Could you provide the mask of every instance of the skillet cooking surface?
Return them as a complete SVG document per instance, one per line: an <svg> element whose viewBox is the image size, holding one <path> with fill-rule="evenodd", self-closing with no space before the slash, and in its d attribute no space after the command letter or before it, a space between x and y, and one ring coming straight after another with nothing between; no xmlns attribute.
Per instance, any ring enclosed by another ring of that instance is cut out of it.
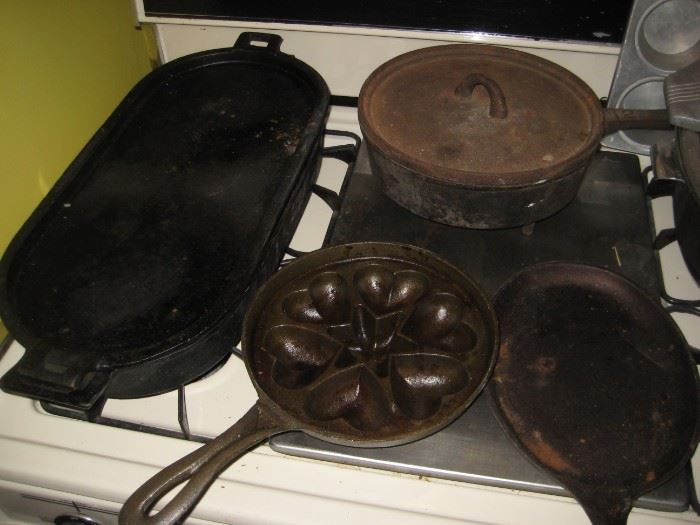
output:
<svg viewBox="0 0 700 525"><path fill-rule="evenodd" d="M590 516L626 517L635 498L666 480L687 462L697 443L698 395L697 374L680 331L662 307L629 281L612 272L589 266L560 263L549 263L531 267L520 273L497 294L496 303L502 337L498 362L490 390L502 423L526 454L557 477L580 501Z"/></svg>

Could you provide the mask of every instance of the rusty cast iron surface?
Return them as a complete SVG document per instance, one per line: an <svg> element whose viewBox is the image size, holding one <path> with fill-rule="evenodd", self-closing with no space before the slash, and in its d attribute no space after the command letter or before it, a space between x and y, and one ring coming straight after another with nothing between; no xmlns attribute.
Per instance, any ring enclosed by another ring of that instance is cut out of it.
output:
<svg viewBox="0 0 700 525"><path fill-rule="evenodd" d="M360 94L359 111L360 124L368 142L401 165L443 182L477 188L519 187L563 176L573 167L581 165L596 149L603 131L602 109L594 93L585 83L564 68L531 54L493 46L461 44L426 48L404 54L380 66L366 81Z"/></svg>
<svg viewBox="0 0 700 525"><path fill-rule="evenodd" d="M368 243L331 247L279 273L257 299L248 316L244 337L245 357L260 390L300 421L311 432L333 441L379 443L419 437L436 430L459 415L481 389L494 361L495 321L484 293L461 272L424 250L409 246Z"/></svg>
<svg viewBox="0 0 700 525"><path fill-rule="evenodd" d="M660 484L686 464L698 442L698 377L681 332L663 308L629 280L615 273L595 267L564 263L547 263L530 267L517 275L499 291L495 302L501 329L499 360L490 389L501 422L523 451L562 482L582 504L593 523L624 523L636 497Z"/></svg>
<svg viewBox="0 0 700 525"><path fill-rule="evenodd" d="M669 127L668 116L664 110L608 110L604 113L593 91L575 75L558 65L533 55L500 47L470 44L458 44L425 48L401 55L381 66L371 74L361 89L358 110L359 122L369 148L373 172L381 178L383 191L394 201L421 217L458 227L492 229L519 226L547 218L566 206L576 195L585 169L603 134L620 129Z"/></svg>

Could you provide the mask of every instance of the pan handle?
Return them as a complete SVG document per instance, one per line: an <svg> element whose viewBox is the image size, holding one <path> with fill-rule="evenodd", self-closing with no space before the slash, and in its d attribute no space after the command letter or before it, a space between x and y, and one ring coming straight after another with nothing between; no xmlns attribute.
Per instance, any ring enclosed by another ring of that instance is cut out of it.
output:
<svg viewBox="0 0 700 525"><path fill-rule="evenodd" d="M493 118L504 119L508 116L508 110L504 94L497 82L490 78L480 73L471 73L455 88L455 94L459 96L467 98L471 96L475 87L479 84L486 89L490 99L489 115Z"/></svg>
<svg viewBox="0 0 700 525"><path fill-rule="evenodd" d="M598 488L591 490L585 487L569 486L569 489L582 506L592 525L625 525L632 508L632 500L624 495L616 493L611 493L603 488Z"/></svg>
<svg viewBox="0 0 700 525"><path fill-rule="evenodd" d="M258 400L248 412L231 427L215 439L172 464L159 472L135 491L127 500L121 510L118 521L122 525L170 525L183 522L219 475L232 463L248 450L271 436L296 428L292 418L278 414L279 410ZM174 488L184 481L188 481L163 508L152 515L149 514L154 505Z"/></svg>
<svg viewBox="0 0 700 525"><path fill-rule="evenodd" d="M674 194L678 184L686 184L681 172L674 160L674 152L675 142L668 141L663 143L652 145L650 152L651 160L651 166L653 169L653 176L649 182L647 188L647 193L649 197L653 199L664 196L670 196Z"/></svg>
<svg viewBox="0 0 700 525"><path fill-rule="evenodd" d="M282 37L276 34L255 32L241 32L233 47L236 49L263 50L274 53L279 52L283 41ZM255 44L257 41L259 44ZM265 45L260 45L260 43Z"/></svg>
<svg viewBox="0 0 700 525"><path fill-rule="evenodd" d="M615 108L606 108L604 111L604 135L609 135L621 130L632 129L649 129L668 130L672 129L669 116L668 111L664 109L654 110L638 110Z"/></svg>
<svg viewBox="0 0 700 525"><path fill-rule="evenodd" d="M112 370L97 359L91 362L82 353L78 354L82 359L76 359L76 355L57 349L46 349L39 346L27 350L20 360L0 380L0 388L8 392L54 403L80 410L89 410L98 404L110 381Z"/></svg>

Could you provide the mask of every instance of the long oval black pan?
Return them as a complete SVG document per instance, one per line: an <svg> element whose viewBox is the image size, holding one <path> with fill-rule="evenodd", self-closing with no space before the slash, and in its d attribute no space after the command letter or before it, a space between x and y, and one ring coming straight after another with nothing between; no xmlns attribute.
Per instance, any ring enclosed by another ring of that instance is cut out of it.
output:
<svg viewBox="0 0 700 525"><path fill-rule="evenodd" d="M200 376L229 354L239 337L245 308L259 286L277 268L307 202L318 171L324 126L328 114L329 92L324 80L311 67L280 51L281 37L272 34L242 33L234 47L202 52L171 61L145 77L128 95L59 180L14 239L0 262L0 315L9 332L28 350L20 362L0 380L2 390L78 409L90 409L102 397L133 398L165 392Z"/></svg>

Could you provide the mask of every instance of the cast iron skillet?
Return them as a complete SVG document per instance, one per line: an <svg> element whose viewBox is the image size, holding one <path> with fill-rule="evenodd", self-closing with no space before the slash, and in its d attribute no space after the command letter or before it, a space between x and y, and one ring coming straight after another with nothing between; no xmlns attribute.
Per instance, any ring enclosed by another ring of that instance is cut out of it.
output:
<svg viewBox="0 0 700 525"><path fill-rule="evenodd" d="M501 331L499 359L489 390L501 423L517 444L532 459L558 479L576 497L594 524L625 524L635 498L666 481L688 462L698 443L698 375L681 332L661 305L630 281L613 272L590 266L565 263L546 263L526 268L498 291L495 304Z"/></svg>
<svg viewBox="0 0 700 525"><path fill-rule="evenodd" d="M426 250L406 245L377 243L339 245L314 252L293 262L272 277L257 294L245 317L242 340L243 358L260 400L235 424L216 439L156 474L127 500L120 514L121 525L178 523L187 516L219 474L246 451L267 438L286 431L301 430L313 436L339 444L362 447L392 446L417 440L439 430L460 415L484 387L495 362L497 342L496 318L485 293L459 270ZM188 483L155 516L147 516L154 504L184 480Z"/></svg>

